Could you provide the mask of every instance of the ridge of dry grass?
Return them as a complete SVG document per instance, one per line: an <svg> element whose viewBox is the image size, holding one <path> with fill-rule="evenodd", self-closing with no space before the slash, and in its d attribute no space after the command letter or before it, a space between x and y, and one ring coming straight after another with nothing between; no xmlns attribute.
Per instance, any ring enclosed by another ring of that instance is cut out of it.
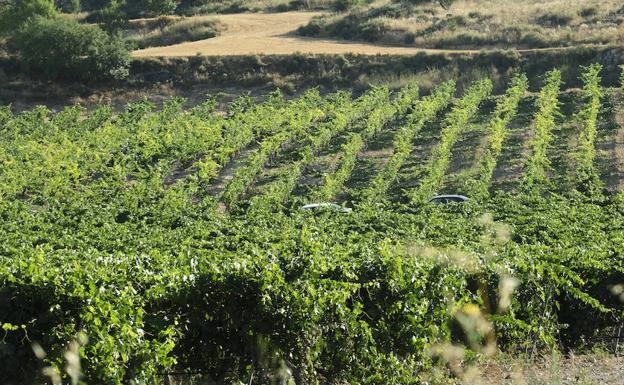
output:
<svg viewBox="0 0 624 385"><path fill-rule="evenodd" d="M363 40L379 43L426 48L533 48L572 46L578 44L622 44L624 40L624 7L620 0L581 0L572 2L561 0L521 0L510 2L503 2L492 0L458 0L447 10L429 4L413 6L405 3L387 1L383 3L377 2L372 7L355 9L347 13L316 18L299 32L308 36L324 36Z"/></svg>

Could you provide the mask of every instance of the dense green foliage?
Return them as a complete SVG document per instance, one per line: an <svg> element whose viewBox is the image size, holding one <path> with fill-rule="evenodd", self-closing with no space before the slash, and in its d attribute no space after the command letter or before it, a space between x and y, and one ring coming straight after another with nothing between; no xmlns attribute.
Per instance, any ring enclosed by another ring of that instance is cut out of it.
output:
<svg viewBox="0 0 624 385"><path fill-rule="evenodd" d="M174 14L180 2L176 0L82 0L82 9L91 12L96 20L104 12L109 12L113 9L125 18L153 17L163 15L169 15Z"/></svg>
<svg viewBox="0 0 624 385"><path fill-rule="evenodd" d="M455 85L447 82L420 100L413 84L393 95L385 88L375 88L354 100L344 91L322 97L314 89L289 102L276 92L257 105L245 95L230 103L225 114L215 111L214 99L187 111L180 100L171 100L158 112L147 102L131 104L118 116L105 106L88 113L75 106L54 114L42 107L16 115L8 107L0 110L0 323L6 334L0 343L0 382L38 382L40 364L30 348L34 340L46 351L45 363L64 373L65 351L70 341L78 339L85 382L95 384L156 384L163 372L201 372L219 382L246 379L252 368L260 383L292 374L297 383L414 384L433 362L428 349L443 342L462 342L465 336L455 321L473 307L495 325L497 346L530 352L544 347L573 346L622 321L622 306L609 290L611 285L624 282L624 201L621 194L591 199L581 191L562 191L538 177L531 181L542 193L493 191L462 205L435 205L411 199L411 192L388 189L409 157L409 144L451 104L442 124L441 138L427 164L426 184L417 191L434 191L444 182L450 152L491 91L491 82L483 79L452 101ZM319 153L340 142L337 164L317 186L329 199L341 191L359 159L357 154L377 133L393 129L394 152L380 173L387 182L371 182L370 190L382 196L363 199L350 214L301 212L295 190ZM487 127L489 156L495 160L504 150L505 128L526 88L526 78L518 76L497 103ZM531 163L539 164L542 172L548 162L533 160L539 150L548 156L546 140L556 110L559 81L555 70L548 75L536 105ZM506 309L502 281L512 276L521 283ZM236 168L222 195L214 185L230 166ZM261 185L259 174L270 166L275 174ZM483 171L491 174L491 159Z"/></svg>
<svg viewBox="0 0 624 385"><path fill-rule="evenodd" d="M109 36L97 26L82 25L74 20L61 17L55 7L55 2L51 0L19 0L0 3L0 35L7 37L9 49L18 56L24 71L34 76L52 79L63 78L77 80L119 79L127 77L130 60L128 48L120 38ZM68 7L79 7L79 3L69 2L64 4Z"/></svg>
<svg viewBox="0 0 624 385"><path fill-rule="evenodd" d="M497 160L503 149L503 145L508 135L507 126L516 115L519 103L528 87L528 80L525 75L519 75L511 80L511 85L504 96L498 101L494 112L488 125L489 133L489 145L486 152L481 161L478 177L478 179L472 179L468 188L471 196L478 198L482 198L487 197L495 168L497 164Z"/></svg>
<svg viewBox="0 0 624 385"><path fill-rule="evenodd" d="M585 186L599 189L602 187L600 181L599 176L594 166L594 162L596 157L596 150L595 145L598 127L598 118L602 105L602 100L604 96L604 91L601 86L600 72L602 69L601 65L597 64L587 67L581 76L584 84L582 91L582 95L585 105L578 114L579 124L583 127L579 138L580 146L580 150L578 156L578 164L575 178L581 190ZM597 191L593 192L598 195Z"/></svg>
<svg viewBox="0 0 624 385"><path fill-rule="evenodd" d="M324 176L323 182L318 190L314 191L312 195L312 200L323 201L332 200L342 189L345 182L349 179L357 161L357 156L364 147L367 141L383 128L386 123L397 113L400 117L418 95L418 88L412 87L407 87L398 95L394 105L389 101L387 95L389 91L386 89L379 89L382 96L383 102L376 106L367 117L360 132L352 134L345 144L342 146L341 157L338 168L332 173L329 173Z"/></svg>
<svg viewBox="0 0 624 385"><path fill-rule="evenodd" d="M81 4L80 0L56 0L55 3L56 7L63 12L68 13L77 13L81 11Z"/></svg>
<svg viewBox="0 0 624 385"><path fill-rule="evenodd" d="M10 35L38 17L43 17L47 18L56 16L57 12L55 8L52 0L4 0L0 2L0 35Z"/></svg>
<svg viewBox="0 0 624 385"><path fill-rule="evenodd" d="M363 201L369 204L380 201L386 194L391 186L395 181L402 166L411 153L414 138L426 123L434 118L437 113L442 109L446 107L455 89L455 82L447 82L436 89L433 94L426 97L422 100L415 103L413 110L407 117L405 125L397 132L393 145L394 153L387 162L382 170L377 174L363 194Z"/></svg>
<svg viewBox="0 0 624 385"><path fill-rule="evenodd" d="M532 153L526 166L524 184L527 189L534 190L541 189L546 183L548 179L547 173L551 170L551 162L548 156L547 152L553 139L552 131L556 125L556 118L558 117L560 104L558 98L561 82L561 74L559 70L552 70L546 76L545 84L540 93L535 106L537 110L533 124L534 134L531 144Z"/></svg>
<svg viewBox="0 0 624 385"><path fill-rule="evenodd" d="M457 101L445 119L445 127L442 129L440 142L436 148L426 168L428 173L423 179L417 189L409 194L411 199L415 202L423 202L437 193L443 178L447 171L452 153L452 148L472 117L477 113L480 103L487 98L491 91L492 87L492 82L488 79L479 82L475 84L467 91L465 96Z"/></svg>
<svg viewBox="0 0 624 385"><path fill-rule="evenodd" d="M188 16L221 13L257 12L268 11L309 10L323 9L343 11L349 9L356 8L371 3L371 0L296 0L271 2L263 1L219 0L80 0L56 0L58 7L70 12L75 12L77 2L81 9L91 13L91 18L98 18L106 8L110 8L110 3L116 3L115 7L124 18L131 19L146 17L154 17L164 15L172 15L176 14Z"/></svg>
<svg viewBox="0 0 624 385"><path fill-rule="evenodd" d="M323 104L324 102L317 90L313 90L300 98L290 103L283 114L288 114L285 118L281 127L274 127L274 133L259 143L259 149L246 162L244 166L238 169L223 191L221 198L230 208L235 205L245 192L254 179L263 169L268 160L283 148L288 141L295 140L310 133L311 128L320 119L324 117Z"/></svg>
<svg viewBox="0 0 624 385"><path fill-rule="evenodd" d="M23 64L29 72L53 79L64 78L85 80L116 79L127 77L130 59L128 50L123 41L115 37L111 37L98 27L82 25L74 21L61 18L43 18L39 17L28 23L13 35L10 41L10 46L19 53Z"/></svg>

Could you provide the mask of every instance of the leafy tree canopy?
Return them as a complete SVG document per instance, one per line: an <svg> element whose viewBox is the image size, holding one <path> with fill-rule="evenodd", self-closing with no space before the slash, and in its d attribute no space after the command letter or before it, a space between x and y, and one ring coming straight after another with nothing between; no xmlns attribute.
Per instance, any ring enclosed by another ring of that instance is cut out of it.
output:
<svg viewBox="0 0 624 385"><path fill-rule="evenodd" d="M53 0L0 0L0 35L8 35L24 26L28 22L39 16L44 17L54 17L57 13Z"/></svg>
<svg viewBox="0 0 624 385"><path fill-rule="evenodd" d="M37 17L22 28L9 40L10 47L19 53L23 64L27 71L35 72L48 78L64 78L86 80L93 80L125 77L128 73L129 60L129 52L124 42L118 37L111 37L98 27L79 24L78 22L58 17L51 18Z"/></svg>

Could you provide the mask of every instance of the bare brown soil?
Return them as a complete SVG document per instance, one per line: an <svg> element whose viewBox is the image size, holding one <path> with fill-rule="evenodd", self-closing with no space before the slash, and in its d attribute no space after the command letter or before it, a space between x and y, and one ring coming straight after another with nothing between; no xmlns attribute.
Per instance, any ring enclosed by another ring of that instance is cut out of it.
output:
<svg viewBox="0 0 624 385"><path fill-rule="evenodd" d="M567 357L545 357L531 364L517 360L510 359L494 360L484 364L479 368L480 374L473 383L477 384L490 385L498 384L503 385L549 385L553 384L562 385L624 385L624 357L609 355L604 356L590 354L588 355L571 355Z"/></svg>

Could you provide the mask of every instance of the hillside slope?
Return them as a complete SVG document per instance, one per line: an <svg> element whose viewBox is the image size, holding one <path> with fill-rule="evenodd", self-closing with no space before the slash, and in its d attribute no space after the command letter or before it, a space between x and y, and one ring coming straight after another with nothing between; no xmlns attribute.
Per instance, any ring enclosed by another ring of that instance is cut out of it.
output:
<svg viewBox="0 0 624 385"><path fill-rule="evenodd" d="M482 50L468 49L452 50L394 46L346 40L337 40L325 38L303 37L294 34L299 27L306 25L313 17L327 14L322 12L285 12L283 13L253 14L237 14L209 16L219 21L226 27L220 36L209 39L161 47L155 47L134 51L133 56L138 57L172 57L201 55L206 56L249 55L261 54L266 55L284 55L298 53L323 54L345 54L349 53L371 55L414 55L421 52L442 53L478 53ZM541 50L558 50L567 48L544 48L538 49L517 50L521 52L527 52ZM196 19L209 18L200 15Z"/></svg>

